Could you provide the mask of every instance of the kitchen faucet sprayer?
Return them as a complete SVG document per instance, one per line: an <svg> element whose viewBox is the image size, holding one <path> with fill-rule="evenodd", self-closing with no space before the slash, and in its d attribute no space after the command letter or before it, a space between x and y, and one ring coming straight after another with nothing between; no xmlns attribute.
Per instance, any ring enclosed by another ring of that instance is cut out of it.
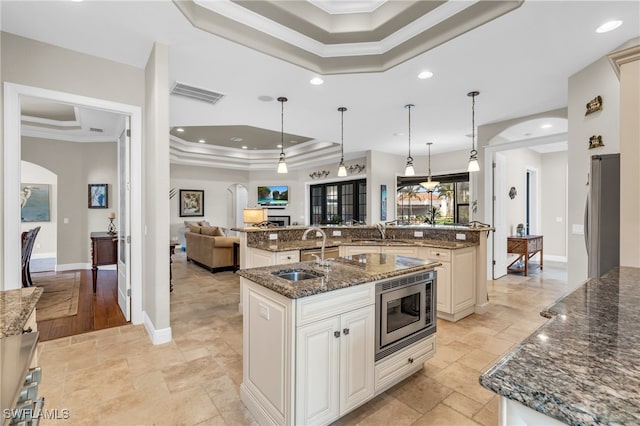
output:
<svg viewBox="0 0 640 426"><path fill-rule="evenodd" d="M302 236L302 240L307 240L307 234L312 231L315 231L321 233L323 240L322 239L321 254L320 259L317 263L321 266L328 266L328 262L326 262L324 256L326 241L326 234L321 228L314 226L307 228L304 232Z"/></svg>

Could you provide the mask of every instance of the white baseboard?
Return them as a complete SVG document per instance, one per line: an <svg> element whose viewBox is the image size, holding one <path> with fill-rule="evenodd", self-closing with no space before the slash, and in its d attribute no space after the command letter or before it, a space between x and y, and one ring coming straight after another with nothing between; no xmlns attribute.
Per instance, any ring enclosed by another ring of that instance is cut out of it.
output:
<svg viewBox="0 0 640 426"><path fill-rule="evenodd" d="M170 327L162 329L156 330L151 320L147 315L146 311L143 311L143 322L146 330L150 337L153 344L157 345L170 342L172 339L172 332Z"/></svg>
<svg viewBox="0 0 640 426"><path fill-rule="evenodd" d="M57 254L56 252L53 252L49 253L32 253L31 259L35 259L52 258L56 258Z"/></svg>
<svg viewBox="0 0 640 426"><path fill-rule="evenodd" d="M70 264L60 264L56 265L56 271L78 270L87 269L91 269L91 264L85 263L72 263Z"/></svg>
<svg viewBox="0 0 640 426"><path fill-rule="evenodd" d="M89 263L73 263L71 264L60 264L56 265L56 271L78 270L79 269L91 269L92 265ZM117 265L106 265L97 267L100 270L117 270Z"/></svg>
<svg viewBox="0 0 640 426"><path fill-rule="evenodd" d="M488 312L489 308L489 302L485 302L485 303L480 305L478 304L475 305L475 309L474 312L478 314L484 314Z"/></svg>
<svg viewBox="0 0 640 426"><path fill-rule="evenodd" d="M543 257L545 261L563 262L565 263L567 262L567 258L566 256L548 255L545 254Z"/></svg>

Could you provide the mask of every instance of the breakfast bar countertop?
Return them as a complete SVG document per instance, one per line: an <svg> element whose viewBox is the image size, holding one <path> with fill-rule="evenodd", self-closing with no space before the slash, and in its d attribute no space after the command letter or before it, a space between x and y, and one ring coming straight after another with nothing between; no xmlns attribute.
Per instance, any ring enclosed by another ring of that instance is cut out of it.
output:
<svg viewBox="0 0 640 426"><path fill-rule="evenodd" d="M427 247L445 249L456 249L477 246L477 243L460 241L448 241L419 239L411 240L389 239L366 239L344 240L328 238L326 248L342 246L382 246L386 247L403 246L408 246ZM248 247L253 248L276 252L294 250L302 250L312 248L321 248L322 242L315 239L313 240L292 241L266 240L260 241L256 243L248 244Z"/></svg>
<svg viewBox="0 0 640 426"><path fill-rule="evenodd" d="M436 262L398 255L382 254L359 254L337 258L329 262L329 267L325 268L312 261L262 267L239 270L237 274L278 293L292 299L304 297L379 280L415 272L430 270L442 264ZM290 270L305 270L321 274L322 277L303 280L295 282L276 276L274 272L285 271Z"/></svg>
<svg viewBox="0 0 640 426"><path fill-rule="evenodd" d="M479 377L481 385L488 389L538 412L571 425L598 424L640 424L640 364L640 308L640 268L619 267L598 279L592 279L542 312L552 318Z"/></svg>
<svg viewBox="0 0 640 426"><path fill-rule="evenodd" d="M20 289L0 291L0 338L13 335L21 334L24 326L35 307L43 292L43 289L38 287L30 287Z"/></svg>

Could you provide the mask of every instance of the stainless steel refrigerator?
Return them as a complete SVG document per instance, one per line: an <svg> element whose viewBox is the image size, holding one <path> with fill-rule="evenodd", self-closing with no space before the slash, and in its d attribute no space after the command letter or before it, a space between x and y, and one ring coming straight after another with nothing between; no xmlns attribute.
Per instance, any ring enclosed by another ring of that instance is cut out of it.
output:
<svg viewBox="0 0 640 426"><path fill-rule="evenodd" d="M606 273L612 268L619 265L620 237L620 154L607 154L591 156L591 165L588 185L589 189L585 211L585 239L588 257L588 277L593 278L599 277Z"/></svg>

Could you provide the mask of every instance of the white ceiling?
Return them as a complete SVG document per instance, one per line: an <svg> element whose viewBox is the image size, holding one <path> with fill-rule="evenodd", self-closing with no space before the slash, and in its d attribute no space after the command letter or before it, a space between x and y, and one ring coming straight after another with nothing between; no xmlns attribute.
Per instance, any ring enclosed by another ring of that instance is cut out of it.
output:
<svg viewBox="0 0 640 426"><path fill-rule="evenodd" d="M340 142L340 116L336 107L346 106L344 129L345 155L349 158L371 149L400 155L407 154L407 113L403 105L413 102L411 135L413 147L417 149L432 140L432 154L470 148L471 104L467 91L480 90L476 101L476 126L566 107L569 77L625 42L640 35L640 1L527 1L519 8L384 72L359 74L325 75L323 85L313 86L308 82L316 73L192 27L173 2L167 1L13 1L0 2L3 31L143 68L155 40L170 46L170 77L172 82L179 81L226 94L215 106L172 95L170 121L172 126L245 126L280 132L280 104L276 101L260 101L259 96L287 96L284 120L284 132L308 137L320 142ZM625 23L615 31L603 34L594 33L598 26L611 19L621 19ZM418 80L417 74L428 69L435 75L428 80ZM533 138L548 134L534 127L529 132Z"/></svg>

